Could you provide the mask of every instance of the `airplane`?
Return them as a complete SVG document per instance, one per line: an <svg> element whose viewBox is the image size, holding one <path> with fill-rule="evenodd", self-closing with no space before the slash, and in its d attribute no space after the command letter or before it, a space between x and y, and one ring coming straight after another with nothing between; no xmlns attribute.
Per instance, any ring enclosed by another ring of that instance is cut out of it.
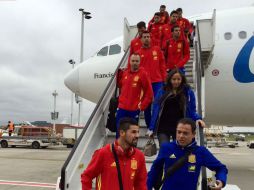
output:
<svg viewBox="0 0 254 190"><path fill-rule="evenodd" d="M253 112L254 108L253 98L254 100L254 53L252 53L254 45L254 26L250 19L254 17L254 7L247 7L228 10L218 11L214 14L210 13L197 15L189 18L196 24L199 21L208 19L212 20L209 26L212 25L212 51L211 61L206 65L202 79L203 83L202 87L203 105L202 109L204 121L208 124L215 124L229 126L253 126L254 122ZM123 45L123 37L120 37L102 46L96 54L82 63L77 67L66 75L65 80L65 85L72 91L78 95L95 103L98 101L106 85L114 73L117 66L124 54Z"/></svg>

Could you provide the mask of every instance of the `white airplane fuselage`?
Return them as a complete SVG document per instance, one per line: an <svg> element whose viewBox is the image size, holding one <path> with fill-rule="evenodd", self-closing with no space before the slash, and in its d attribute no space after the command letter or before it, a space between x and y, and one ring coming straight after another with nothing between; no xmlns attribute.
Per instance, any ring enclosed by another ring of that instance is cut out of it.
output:
<svg viewBox="0 0 254 190"><path fill-rule="evenodd" d="M205 69L203 94L204 120L210 124L246 126L254 126L254 53L251 53L254 45L254 26L251 20L254 16L254 7L249 7L240 9L221 11L216 13L216 20L213 58L209 66ZM122 48L118 54L110 55L109 50L107 56L98 56L97 54L84 62L77 67L66 76L65 81L66 86L75 93L84 98L96 103L99 99L109 80L113 75L117 66L124 54ZM117 44L122 47L123 38L119 38L110 42L102 47L110 47L115 44ZM226 33L231 33L231 39L226 41L225 37ZM244 37L241 39L239 35ZM246 37L244 38L245 33Z"/></svg>
<svg viewBox="0 0 254 190"><path fill-rule="evenodd" d="M236 125L241 126L243 125L254 126L254 79L254 54L248 55L247 50L243 48L248 42L247 46L254 46L254 38L253 34L254 30L254 26L250 19L254 17L254 7L232 10L219 13L218 11L216 20L215 33L214 55L211 63L205 71L205 96L204 94L205 102L205 120L210 123L224 125ZM245 76L247 72L245 68L236 67L237 64L248 64L252 75L244 81L238 81ZM226 40L224 36L227 32L232 34L232 38L230 40ZM235 62L241 51L244 55L238 63ZM240 39L239 34L246 32L247 35L245 39ZM213 71L219 71L218 76L214 76Z"/></svg>

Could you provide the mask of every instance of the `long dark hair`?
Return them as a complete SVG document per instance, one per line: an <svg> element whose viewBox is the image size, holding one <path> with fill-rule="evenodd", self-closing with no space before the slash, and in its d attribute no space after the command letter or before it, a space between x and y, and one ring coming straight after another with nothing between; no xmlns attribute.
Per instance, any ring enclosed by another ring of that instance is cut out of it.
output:
<svg viewBox="0 0 254 190"><path fill-rule="evenodd" d="M172 77L177 73L179 73L182 79L182 81L180 85L176 91L176 95L180 95L180 104L181 110L185 110L184 109L186 102L186 89L190 88L189 83L188 85L187 80L184 74L178 69L174 69L170 71L167 76L164 87L163 88L165 92L165 94L161 97L160 102L161 103L163 102L170 92L171 93L173 94L173 87L171 81Z"/></svg>

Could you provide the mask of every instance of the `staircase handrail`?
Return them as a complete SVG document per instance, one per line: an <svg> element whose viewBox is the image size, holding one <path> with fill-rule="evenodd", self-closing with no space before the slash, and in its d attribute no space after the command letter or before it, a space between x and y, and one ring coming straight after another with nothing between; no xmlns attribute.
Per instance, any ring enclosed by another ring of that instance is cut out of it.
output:
<svg viewBox="0 0 254 190"><path fill-rule="evenodd" d="M197 107L198 113L201 117L202 115L202 104L201 93L202 87L201 89L202 81L202 76L204 76L204 70L201 59L201 51L200 44L199 40L197 42L196 40L194 45L195 49L195 59L196 57L195 64L195 71L196 81ZM201 189L204 190L208 190L207 181L206 167L202 167L201 172L202 176L201 185ZM199 141L200 146L204 146L204 135L203 128L200 126L198 126L199 140L200 142ZM197 38L199 39L201 38Z"/></svg>
<svg viewBox="0 0 254 190"><path fill-rule="evenodd" d="M114 77L111 78L102 94L100 99L97 104L88 120L83 130L69 155L63 166L61 170L61 175L60 188L61 190L65 190L65 183L66 183L65 179L66 173L66 169L68 165L72 159L75 154L76 150L80 143L82 138L83 138L87 131L89 127L94 127L90 125L92 122L94 118L94 116L99 110L100 112L101 105L107 94L108 90L111 86L116 84L117 77L116 76L117 73L119 68L123 65L128 58L129 51L130 47L129 47L122 58L117 67L114 73Z"/></svg>

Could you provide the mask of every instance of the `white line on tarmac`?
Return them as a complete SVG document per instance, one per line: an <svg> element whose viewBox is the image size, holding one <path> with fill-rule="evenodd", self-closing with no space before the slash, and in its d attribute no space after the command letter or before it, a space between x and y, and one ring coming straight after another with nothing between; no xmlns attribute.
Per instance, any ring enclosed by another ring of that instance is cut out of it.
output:
<svg viewBox="0 0 254 190"><path fill-rule="evenodd" d="M27 186L36 187L42 187L55 189L56 188L56 184L48 183L32 182L16 181L0 180L0 185L6 185L21 186L25 186L29 187Z"/></svg>

